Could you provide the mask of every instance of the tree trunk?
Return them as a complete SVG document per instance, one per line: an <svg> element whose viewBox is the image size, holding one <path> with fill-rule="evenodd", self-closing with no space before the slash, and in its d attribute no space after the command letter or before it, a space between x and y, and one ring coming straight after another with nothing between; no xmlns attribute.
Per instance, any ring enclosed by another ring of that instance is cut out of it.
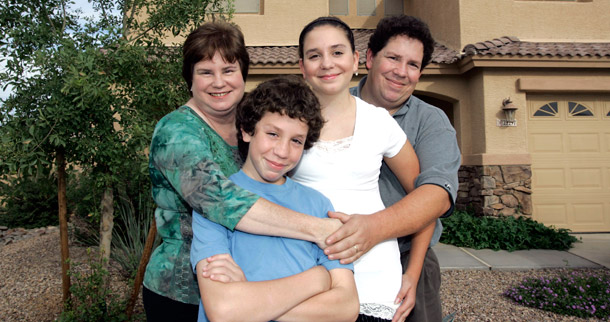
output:
<svg viewBox="0 0 610 322"><path fill-rule="evenodd" d="M56 152L57 179L58 185L58 209L60 229L61 260L62 270L63 303L67 303L70 298L70 278L68 274L69 266L68 230L67 225L67 208L66 185L66 167L64 151L59 148Z"/></svg>
<svg viewBox="0 0 610 322"><path fill-rule="evenodd" d="M108 260L110 256L111 248L112 233L113 225L114 201L113 190L111 185L107 185L105 190L103 193L101 201L101 208L100 231L100 250L101 254L104 259ZM107 260L104 266L108 264Z"/></svg>
<svg viewBox="0 0 610 322"><path fill-rule="evenodd" d="M155 218L153 216L146 241L142 255L136 275L132 292L131 296L129 300L126 312L127 314L128 320L131 318L136 301L139 295L139 291L145 274L146 267L148 263L151 256L157 231Z"/></svg>

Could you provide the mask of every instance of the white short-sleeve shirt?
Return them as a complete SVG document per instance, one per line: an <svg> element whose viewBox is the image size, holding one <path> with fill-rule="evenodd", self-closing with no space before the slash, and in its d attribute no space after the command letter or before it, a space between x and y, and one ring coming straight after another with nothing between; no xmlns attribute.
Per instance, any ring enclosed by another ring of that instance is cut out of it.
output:
<svg viewBox="0 0 610 322"><path fill-rule="evenodd" d="M378 183L381 165L384 157L393 157L401 150L406 141L406 135L387 111L356 98L356 118L353 136L332 142L324 141L316 142L312 148L304 152L302 159L291 175L294 180L319 191L331 200L336 211L352 214L370 214L385 208L380 196ZM361 304L361 313L391 320L397 306L394 301L402 283L402 270L398 245L396 239L389 239L377 245L355 262L354 270L356 283Z"/></svg>

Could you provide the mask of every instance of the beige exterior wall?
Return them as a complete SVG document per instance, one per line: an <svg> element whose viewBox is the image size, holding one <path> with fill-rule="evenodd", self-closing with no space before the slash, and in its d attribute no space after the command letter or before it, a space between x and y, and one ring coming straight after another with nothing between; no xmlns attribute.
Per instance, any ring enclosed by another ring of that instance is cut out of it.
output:
<svg viewBox="0 0 610 322"><path fill-rule="evenodd" d="M434 36L437 41L459 52L465 45L504 36L516 36L525 41L610 41L610 20L600 12L610 12L610 1L602 0L587 2L516 0L493 0L493 6L488 5L490 0L404 0L404 13L419 17L428 23ZM299 32L305 24L319 16L327 16L329 12L328 0L285 0L283 1L264 1L262 14L234 14L233 21L241 27L248 46L273 45L297 45ZM376 0L376 16L357 16L357 0L349 0L349 16L338 16L353 28L373 29L377 23L384 15L383 0ZM167 43L181 43L183 39L168 38Z"/></svg>
<svg viewBox="0 0 610 322"><path fill-rule="evenodd" d="M413 1L405 1L405 14L412 15L418 17L424 21L429 25L432 34L436 41L445 45L458 51L462 49L460 31L460 0L415 0ZM444 10L437 10L442 7Z"/></svg>
<svg viewBox="0 0 610 322"><path fill-rule="evenodd" d="M525 41L585 41L590 42L610 40L610 22L607 15L599 13L610 13L610 1L602 0L596 0L589 2L516 0L493 0L493 5L490 5L490 0L414 0L405 2L405 13L419 17L429 24L434 36L439 42L457 50L463 49L465 45L505 36L516 36Z"/></svg>
<svg viewBox="0 0 610 322"><path fill-rule="evenodd" d="M298 44L298 37L301 30L308 22L320 16L324 16L328 15L328 0L310 0L306 1L294 0L288 0L286 1L264 1L264 9L263 14L234 14L232 21L240 26L248 46L275 45L281 46L286 45L294 45Z"/></svg>
<svg viewBox="0 0 610 322"><path fill-rule="evenodd" d="M460 18L460 50L467 44L488 40L504 36L517 36L520 40L529 41L585 41L589 42L610 40L610 21L607 16L610 11L610 1L602 0L596 0L589 2L545 1L519 0L494 0L493 5L489 5L489 0L460 0L459 14Z"/></svg>

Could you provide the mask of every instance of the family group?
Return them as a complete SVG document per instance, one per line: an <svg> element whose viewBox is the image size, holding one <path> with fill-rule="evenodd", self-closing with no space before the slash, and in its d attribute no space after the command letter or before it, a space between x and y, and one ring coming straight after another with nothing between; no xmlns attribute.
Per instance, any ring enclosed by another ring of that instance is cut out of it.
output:
<svg viewBox="0 0 610 322"><path fill-rule="evenodd" d="M265 81L246 94L245 86L250 60L240 28L227 22L208 22L195 29L184 41L182 74L190 93L190 100L158 121L151 141L149 165L157 228L162 241L151 256L144 278L143 298L147 321L441 321L440 267L431 246L437 243L443 230L439 218L452 214L457 191L460 156L456 134L444 112L412 95L423 71L431 59L435 43L426 24L417 18L404 15L383 18L370 38L366 55L367 74L355 87L349 88L353 76L358 74L360 54L355 48L353 32L348 25L336 17L320 17L310 22L300 31L298 51L301 76L284 76Z"/></svg>

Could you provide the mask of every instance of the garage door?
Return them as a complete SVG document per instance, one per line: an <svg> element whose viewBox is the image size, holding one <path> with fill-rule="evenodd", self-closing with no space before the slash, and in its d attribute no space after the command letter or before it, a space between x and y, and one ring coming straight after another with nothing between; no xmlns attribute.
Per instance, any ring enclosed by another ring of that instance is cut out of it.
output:
<svg viewBox="0 0 610 322"><path fill-rule="evenodd" d="M535 220L560 228L568 228L575 232L610 232L610 97L566 95L528 96L528 146L532 159L532 190L533 216Z"/></svg>

